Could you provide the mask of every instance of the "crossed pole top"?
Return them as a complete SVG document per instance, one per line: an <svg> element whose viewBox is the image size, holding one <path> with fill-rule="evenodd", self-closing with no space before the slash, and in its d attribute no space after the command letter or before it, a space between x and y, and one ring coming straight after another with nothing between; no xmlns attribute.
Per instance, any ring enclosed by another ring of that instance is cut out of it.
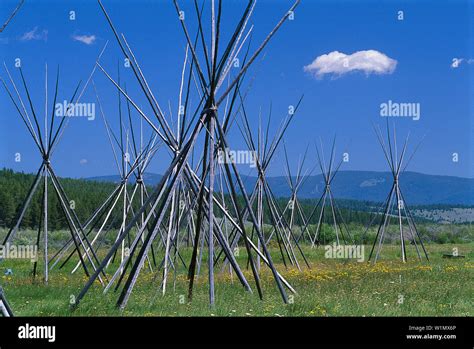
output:
<svg viewBox="0 0 474 349"><path fill-rule="evenodd" d="M202 116L210 113L215 114L220 106L239 85L246 72L284 22L301 1L296 1L280 20L251 56L246 53L245 64L229 83L225 91L217 97L223 81L229 76L232 63L238 55L252 32L252 28L246 29L256 4L256 0L249 0L230 40L219 58L221 16L222 12L222 1L218 1L217 12L217 19L215 15L215 0L212 1L212 21L211 52L208 49L202 28L202 15L204 3L200 10L196 0L194 1L198 22L198 30L193 41L191 37L184 16L181 18L181 9L177 0L173 1L192 58L190 65L197 73L197 80L196 85L200 87L202 97L198 107L202 105L201 112L196 112ZM124 35L118 33L101 0L97 0L111 28L124 56L128 59L133 72L158 122L158 127L150 119L133 101L131 97L116 83L97 60L97 65L106 75L130 103L159 136L176 156L181 150L181 142L171 128L158 102L150 88L134 54ZM202 47L204 54L204 65L197 55L198 42ZM189 135L191 128L189 123L187 128L181 135L181 139ZM228 117L223 124L226 131ZM202 67L206 66L207 75Z"/></svg>
<svg viewBox="0 0 474 349"><path fill-rule="evenodd" d="M321 137L320 138L320 148L315 142L315 147L317 155L318 164L320 168L320 170L325 182L325 189L326 191L330 190L330 186L332 182L340 168L343 162L343 159L340 160L338 164L334 167L336 143L336 135L334 135L331 148L331 154L329 164L327 167L324 153L324 149Z"/></svg>
<svg viewBox="0 0 474 349"><path fill-rule="evenodd" d="M59 65L57 70L54 94L50 117L48 126L48 71L47 64L45 64L45 99L44 122L44 129L42 130L39 121L39 115L38 111L35 107L31 97L29 88L21 67L17 67L20 73L21 81L27 98L26 102L20 95L19 89L4 61L4 68L13 91L8 86L5 80L1 76L0 79L4 87L18 114L25 125L28 131L39 151L45 165L49 165L52 152L59 141L67 124L66 120L68 119L69 112L78 101L84 92L85 86L80 94L78 94L81 80L77 85L64 113L59 125L55 126L55 120L57 116L55 112L59 83Z"/></svg>
<svg viewBox="0 0 474 349"><path fill-rule="evenodd" d="M388 164L393 177L395 183L398 184L400 174L404 172L413 158L415 154L419 148L425 137L424 135L418 144L417 144L412 153L406 162L404 164L404 160L405 160L410 133L408 133L405 139L403 147L399 157L398 155L397 138L395 125L393 125L393 134L392 136L389 124L388 118L386 124L386 129L387 143L385 143L383 135L379 125L373 125L373 127L380 145L382 149L384 156Z"/></svg>
<svg viewBox="0 0 474 349"><path fill-rule="evenodd" d="M285 159L287 177L287 181L290 188L292 192L292 197L296 196L299 189L304 183L311 174L313 172L314 168L310 170L308 168L303 174L303 168L307 157L308 147L306 149L303 155L303 158L299 161L296 174L295 181L293 179L289 162L289 159L285 143L283 144Z"/></svg>

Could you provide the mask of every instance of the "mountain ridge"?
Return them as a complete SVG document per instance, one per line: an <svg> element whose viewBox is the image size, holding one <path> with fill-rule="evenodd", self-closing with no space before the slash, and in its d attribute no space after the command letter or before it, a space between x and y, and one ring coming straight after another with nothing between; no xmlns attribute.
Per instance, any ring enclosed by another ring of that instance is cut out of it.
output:
<svg viewBox="0 0 474 349"><path fill-rule="evenodd" d="M400 174L400 184L402 192L408 204L413 205L434 205L438 204L455 205L474 205L474 178L470 178L451 176L422 174L422 173L407 171ZM331 189L335 198L364 201L383 202L389 193L393 181L392 172L362 171L350 170L352 171L339 171L335 176L331 185ZM310 199L319 198L325 185L322 174L307 176L298 191L298 197L302 199ZM291 193L285 176L274 176L266 178L276 197L289 197ZM112 182L120 182L120 176L113 175L84 178L86 180ZM154 173L144 173L144 182L151 186L158 183L162 176ZM242 179L248 192L252 191L256 177L243 175Z"/></svg>

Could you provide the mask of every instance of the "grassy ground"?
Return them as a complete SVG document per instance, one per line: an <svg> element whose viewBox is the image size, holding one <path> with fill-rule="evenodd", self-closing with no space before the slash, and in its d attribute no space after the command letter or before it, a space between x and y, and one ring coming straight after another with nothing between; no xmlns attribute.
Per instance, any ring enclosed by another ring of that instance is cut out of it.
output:
<svg viewBox="0 0 474 349"><path fill-rule="evenodd" d="M21 260L5 260L0 263L0 282L16 315L33 316L96 316L101 315L124 316L393 316L474 316L473 296L474 292L474 243L469 244L443 245L430 244L426 247L430 255L430 262L418 262L413 258L406 263L399 262L399 246L389 245L384 247L381 260L377 264L324 258L324 248L314 249L304 248L312 269L304 268L301 272L296 269L284 269L276 249L271 250L279 269L298 293L290 298L290 304L284 305L268 268L262 267L263 301L257 295L255 285L251 283L254 293L250 294L244 291L237 280L226 273L217 275L215 308L210 309L208 303L207 273L203 269L196 283L193 301L187 302L187 282L182 271L175 280L171 273L165 297L158 291L159 283L147 269L142 272L126 309L122 312L116 309L115 305L118 295L112 291L104 295L100 284L94 285L76 310L72 312L69 307L70 301L79 291L87 279L80 270L71 276L70 271L72 264L60 270L51 270L49 285L45 286L41 281L41 274L36 282L32 282L31 274L32 262ZM450 259L442 258L443 253L451 253L455 246L461 254L466 256L462 259ZM13 275L2 275L7 268L13 269ZM245 270L248 281L252 280L250 270ZM241 265L245 265L245 255L239 257ZM370 249L366 245L366 257Z"/></svg>

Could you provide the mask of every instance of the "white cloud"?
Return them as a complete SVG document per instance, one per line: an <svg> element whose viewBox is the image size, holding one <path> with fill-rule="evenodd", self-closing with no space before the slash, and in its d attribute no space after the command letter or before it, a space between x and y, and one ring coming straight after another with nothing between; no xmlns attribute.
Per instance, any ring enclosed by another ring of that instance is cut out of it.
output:
<svg viewBox="0 0 474 349"><path fill-rule="evenodd" d="M84 165L88 163L88 160L86 159L82 159L79 161L80 165Z"/></svg>
<svg viewBox="0 0 474 349"><path fill-rule="evenodd" d="M73 40L81 42L87 45L90 45L94 43L96 39L96 36L94 35L74 35L72 36Z"/></svg>
<svg viewBox="0 0 474 349"><path fill-rule="evenodd" d="M365 72L367 75L372 74L391 74L396 69L397 61L378 51L374 50L361 50L348 55L338 51L334 51L317 57L312 63L304 67L304 71L310 73L317 78L321 78L326 74L341 75L355 71Z"/></svg>
<svg viewBox="0 0 474 349"><path fill-rule="evenodd" d="M32 30L27 32L23 34L20 38L21 41L42 40L47 41L48 31L49 30L44 29L40 31L37 26L32 29Z"/></svg>

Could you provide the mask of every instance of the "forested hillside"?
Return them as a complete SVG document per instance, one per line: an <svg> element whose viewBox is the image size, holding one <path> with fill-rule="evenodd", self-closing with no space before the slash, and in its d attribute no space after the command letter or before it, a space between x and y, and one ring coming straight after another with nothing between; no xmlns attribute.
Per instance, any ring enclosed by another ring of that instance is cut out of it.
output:
<svg viewBox="0 0 474 349"><path fill-rule="evenodd" d="M116 187L117 183L76 179L60 178L61 183L80 221L84 222L105 200ZM34 180L34 174L17 173L9 169L1 169L0 174L0 227L10 227L15 217L21 209L22 204ZM365 225L370 219L370 213L378 210L379 204L371 201L342 200L336 200L342 215L347 223L357 223ZM49 183L48 191L49 225L51 230L66 228L67 223L64 217L52 184ZM22 222L22 227L34 228L38 226L40 217L43 186L42 181ZM302 210L307 218L310 218L316 204L317 199L303 199L301 203ZM280 198L276 200L282 212L288 204L288 199ZM325 212L326 222L332 221L332 211L328 208ZM319 210L311 216L310 223L317 223ZM119 217L122 209L122 203L119 201L115 209ZM267 211L264 217L270 225L271 215ZM116 219L113 224L119 227L120 219ZM138 196L134 202L134 207L138 208ZM129 184L129 194L133 192L132 184ZM226 197L228 207L232 207L228 197ZM289 217L288 209L285 217ZM241 207L243 207L243 202L241 197ZM149 192L154 189L150 187ZM267 210L267 204L264 209Z"/></svg>
<svg viewBox="0 0 474 349"><path fill-rule="evenodd" d="M14 172L8 169L2 169L0 172L0 227L10 227L12 221L16 215L21 209L21 205L34 181L34 175ZM62 178L61 182L69 199L74 207L76 213L81 221L84 221L106 198L113 190L115 186L113 183L101 183L74 179ZM49 225L52 230L66 227L66 220L62 214L60 206L52 185L50 181L48 188ZM22 226L32 228L37 227L40 217L43 186L43 182L41 182L23 219Z"/></svg>

